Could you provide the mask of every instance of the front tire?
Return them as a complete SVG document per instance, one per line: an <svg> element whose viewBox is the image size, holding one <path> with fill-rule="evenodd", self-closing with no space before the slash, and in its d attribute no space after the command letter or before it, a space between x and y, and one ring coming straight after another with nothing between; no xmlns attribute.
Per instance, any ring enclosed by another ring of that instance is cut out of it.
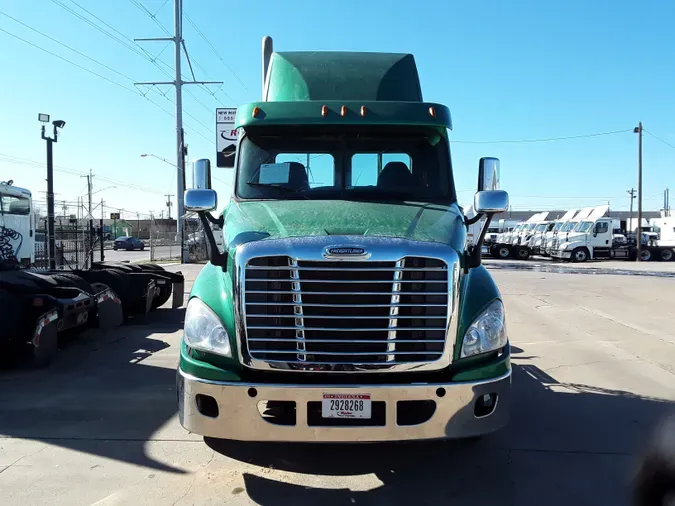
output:
<svg viewBox="0 0 675 506"><path fill-rule="evenodd" d="M578 248L576 248L572 253L571 260L576 263L581 263L586 262L589 258L589 253L587 249L582 247Z"/></svg>
<svg viewBox="0 0 675 506"><path fill-rule="evenodd" d="M508 246L504 245L502 245L497 248L497 253L498 257L502 259L506 259L510 257L511 255L511 250Z"/></svg>
<svg viewBox="0 0 675 506"><path fill-rule="evenodd" d="M518 247L516 251L516 255L519 260L525 260L529 259L530 255L530 251L528 247L526 247L520 246L522 247Z"/></svg>
<svg viewBox="0 0 675 506"><path fill-rule="evenodd" d="M648 249L642 249L641 252L641 260L644 261L648 261L652 260L652 254L650 250Z"/></svg>

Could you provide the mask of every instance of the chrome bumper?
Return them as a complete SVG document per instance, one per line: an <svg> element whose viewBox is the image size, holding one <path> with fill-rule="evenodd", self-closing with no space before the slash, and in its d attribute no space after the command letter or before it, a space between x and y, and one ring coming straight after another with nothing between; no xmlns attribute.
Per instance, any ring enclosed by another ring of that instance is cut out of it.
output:
<svg viewBox="0 0 675 506"><path fill-rule="evenodd" d="M219 382L192 377L178 368L177 377L178 411L180 423L190 432L209 437L248 441L305 442L359 442L392 441L473 437L496 431L508 422L509 416L511 373L487 381L435 384L374 385L362 386L258 384ZM370 393L373 401L385 401L384 426L355 426L343 427L309 426L308 421L308 401L321 401L323 393ZM433 415L423 424L403 426L396 423L397 401L432 400L437 404ZM296 425L274 425L262 418L257 406L262 400L295 401ZM196 398L198 394L210 396L216 400L220 411L217 417L204 416L197 408ZM489 415L477 418L474 413L476 403L484 394L497 394L496 406ZM446 391L441 398L438 394L439 388ZM250 389L255 389L256 396L252 398Z"/></svg>
<svg viewBox="0 0 675 506"><path fill-rule="evenodd" d="M570 259L572 254L572 251L562 250L552 250L550 253L551 257L555 258L564 259Z"/></svg>

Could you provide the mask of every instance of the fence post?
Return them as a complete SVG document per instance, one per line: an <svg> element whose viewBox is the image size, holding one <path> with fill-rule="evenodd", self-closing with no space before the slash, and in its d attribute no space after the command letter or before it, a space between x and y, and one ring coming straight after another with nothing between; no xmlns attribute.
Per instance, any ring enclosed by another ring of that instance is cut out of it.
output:
<svg viewBox="0 0 675 506"><path fill-rule="evenodd" d="M103 262L105 258L104 249L104 239L103 241L104 236L103 231L104 233L103 224L103 218L101 218L100 221L100 230L99 234L100 242L101 258L101 262Z"/></svg>

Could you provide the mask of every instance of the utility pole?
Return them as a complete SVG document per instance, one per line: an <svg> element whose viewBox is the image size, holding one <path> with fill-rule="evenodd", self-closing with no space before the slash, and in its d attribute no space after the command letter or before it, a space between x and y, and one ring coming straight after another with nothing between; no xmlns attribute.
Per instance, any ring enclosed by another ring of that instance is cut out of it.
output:
<svg viewBox="0 0 675 506"><path fill-rule="evenodd" d="M640 121L638 125L633 132L638 134L638 218L637 216L638 225L636 233L637 241L637 261L641 262L641 255L642 247L641 243L642 235L641 227L642 221L642 145L643 129L642 124Z"/></svg>
<svg viewBox="0 0 675 506"><path fill-rule="evenodd" d="M631 224L633 223L633 214L632 216L633 210L633 201L636 197L635 196L636 191L634 188L630 188L632 189L626 191L630 196L630 208L629 219L628 223Z"/></svg>
<svg viewBox="0 0 675 506"><path fill-rule="evenodd" d="M182 37L182 0L174 0L174 37L146 38L133 39L137 41L174 41L175 81L153 82L144 82L134 83L138 85L170 85L175 87L176 123L177 196L177 236L181 243L181 262L187 262L187 252L184 242L182 220L184 214L183 199L185 188L185 152L182 112L182 86L188 84L223 84L222 82L208 81L197 81L193 71L189 55L184 41ZM192 81L183 81L181 70L181 50L184 52L192 75Z"/></svg>
<svg viewBox="0 0 675 506"><path fill-rule="evenodd" d="M53 143L56 143L58 139L58 129L65 127L65 121L59 120L52 121L53 129L53 137L46 136L46 125L51 117L47 114L39 113L38 120L42 123L41 132L41 138L46 141L47 182L48 234L48 248L49 268L54 270L56 266L55 247L55 229L54 198L53 173Z"/></svg>
<svg viewBox="0 0 675 506"><path fill-rule="evenodd" d="M170 221L171 217L171 210L172 204L171 199L172 195L170 194L166 194L168 195L164 195L167 197L167 201L166 205L168 209L168 218ZM179 214L180 212L180 207L179 209Z"/></svg>

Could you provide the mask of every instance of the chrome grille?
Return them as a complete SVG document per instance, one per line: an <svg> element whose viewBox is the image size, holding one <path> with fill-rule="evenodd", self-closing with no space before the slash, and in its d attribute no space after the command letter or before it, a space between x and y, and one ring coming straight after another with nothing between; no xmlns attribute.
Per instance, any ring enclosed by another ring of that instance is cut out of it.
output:
<svg viewBox="0 0 675 506"><path fill-rule="evenodd" d="M244 282L245 332L244 349L251 358L292 369L335 370L351 370L355 368L384 369L396 364L428 363L438 360L445 351L445 338L448 321L448 267L444 260L409 256L397 261L353 261L297 260L288 256L269 256L250 259L246 265Z"/></svg>

